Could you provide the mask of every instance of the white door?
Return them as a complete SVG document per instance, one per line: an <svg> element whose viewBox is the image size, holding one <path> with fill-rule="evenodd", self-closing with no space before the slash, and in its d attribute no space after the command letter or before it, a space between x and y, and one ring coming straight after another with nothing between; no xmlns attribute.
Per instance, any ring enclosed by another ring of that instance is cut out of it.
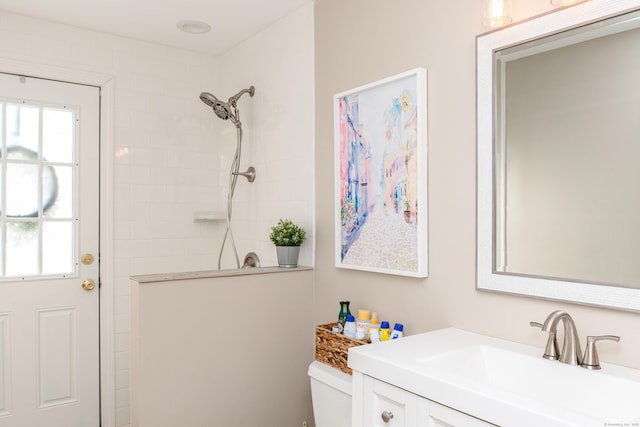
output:
<svg viewBox="0 0 640 427"><path fill-rule="evenodd" d="M98 262L99 202L99 88L0 73L0 427L99 427L99 266Z"/></svg>

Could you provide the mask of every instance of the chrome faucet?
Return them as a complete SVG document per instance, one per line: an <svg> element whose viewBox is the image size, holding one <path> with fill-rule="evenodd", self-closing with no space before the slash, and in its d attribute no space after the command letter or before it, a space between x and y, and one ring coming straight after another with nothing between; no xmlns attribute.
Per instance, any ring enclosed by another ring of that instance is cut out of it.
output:
<svg viewBox="0 0 640 427"><path fill-rule="evenodd" d="M573 365L580 365L582 361L582 354L580 346L578 333L574 322L570 315L565 311L559 310L551 313L547 318L542 326L542 330L555 336L557 330L557 326L560 320L562 320L564 329L564 340L560 355L558 360L562 363Z"/></svg>
<svg viewBox="0 0 640 427"><path fill-rule="evenodd" d="M578 333L574 321L566 311L559 310L551 313L547 318L543 324L536 322L530 322L531 326L540 328L549 334L548 339L543 357L547 359L556 359L563 363L573 365L578 365L589 370L597 370L601 369L595 343L601 340L611 340L619 342L621 337L612 335L594 336L588 336L584 356L581 352ZM564 340L562 350L558 357L558 347L556 339L557 330L557 326L560 320L562 320L564 329Z"/></svg>

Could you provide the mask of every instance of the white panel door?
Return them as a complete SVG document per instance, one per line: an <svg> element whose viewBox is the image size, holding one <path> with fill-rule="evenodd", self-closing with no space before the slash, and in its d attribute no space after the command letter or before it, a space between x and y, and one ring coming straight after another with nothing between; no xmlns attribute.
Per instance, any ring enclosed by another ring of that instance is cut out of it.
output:
<svg viewBox="0 0 640 427"><path fill-rule="evenodd" d="M94 87L4 74L0 74L0 427L99 427L99 281L99 88Z"/></svg>

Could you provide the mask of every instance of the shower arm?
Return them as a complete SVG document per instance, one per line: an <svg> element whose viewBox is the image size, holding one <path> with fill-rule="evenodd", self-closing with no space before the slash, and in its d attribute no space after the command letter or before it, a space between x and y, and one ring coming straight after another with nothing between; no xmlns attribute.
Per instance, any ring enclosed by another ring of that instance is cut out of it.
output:
<svg viewBox="0 0 640 427"><path fill-rule="evenodd" d="M252 97L254 96L255 90L254 86L251 86L247 89L243 89L234 95L229 98L228 102L229 104L234 106L235 107L238 100L243 94L248 93Z"/></svg>

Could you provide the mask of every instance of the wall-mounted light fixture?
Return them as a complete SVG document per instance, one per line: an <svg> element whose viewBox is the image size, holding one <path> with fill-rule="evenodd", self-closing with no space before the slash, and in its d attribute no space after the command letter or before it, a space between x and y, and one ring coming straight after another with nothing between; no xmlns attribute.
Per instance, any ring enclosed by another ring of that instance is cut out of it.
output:
<svg viewBox="0 0 640 427"><path fill-rule="evenodd" d="M580 3L587 1L588 0L552 0L550 1L552 5L557 6L563 7L572 5Z"/></svg>
<svg viewBox="0 0 640 427"><path fill-rule="evenodd" d="M510 24L512 21L512 4L511 0L482 0L482 22L485 27L495 28ZM559 0L551 0L554 1L561 1Z"/></svg>

